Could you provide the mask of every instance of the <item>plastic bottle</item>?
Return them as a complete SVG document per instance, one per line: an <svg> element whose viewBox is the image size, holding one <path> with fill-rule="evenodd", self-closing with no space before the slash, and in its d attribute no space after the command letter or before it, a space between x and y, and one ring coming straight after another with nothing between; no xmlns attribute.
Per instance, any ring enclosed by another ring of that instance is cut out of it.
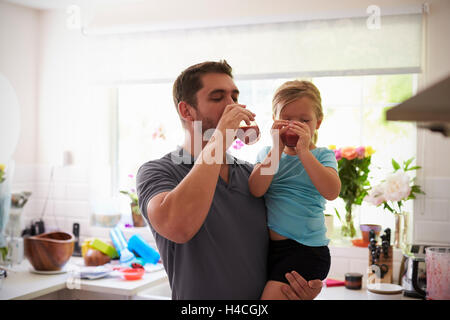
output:
<svg viewBox="0 0 450 320"><path fill-rule="evenodd" d="M131 236L128 243L128 249L138 254L146 263L150 263L155 264L159 261L160 257L160 254L147 243L139 234L134 234L136 235Z"/></svg>

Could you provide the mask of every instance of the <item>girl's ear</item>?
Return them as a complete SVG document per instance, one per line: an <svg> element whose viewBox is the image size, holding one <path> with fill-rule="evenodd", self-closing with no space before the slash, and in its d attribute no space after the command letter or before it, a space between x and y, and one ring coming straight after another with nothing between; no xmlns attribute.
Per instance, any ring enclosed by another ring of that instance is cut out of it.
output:
<svg viewBox="0 0 450 320"><path fill-rule="evenodd" d="M316 126L316 130L318 130L319 129L322 122L323 118L322 118L318 120Z"/></svg>
<svg viewBox="0 0 450 320"><path fill-rule="evenodd" d="M194 108L184 101L180 101L178 105L178 111L182 119L186 121L191 122L195 120L193 113Z"/></svg>

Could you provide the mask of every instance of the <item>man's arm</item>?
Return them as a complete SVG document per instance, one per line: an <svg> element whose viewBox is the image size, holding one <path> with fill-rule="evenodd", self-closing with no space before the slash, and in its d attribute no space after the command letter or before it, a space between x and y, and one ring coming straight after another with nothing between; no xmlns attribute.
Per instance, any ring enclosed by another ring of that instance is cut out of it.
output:
<svg viewBox="0 0 450 320"><path fill-rule="evenodd" d="M147 216L154 229L162 236L172 241L179 243L184 243L188 241L198 232L207 216L213 199L222 163L219 161L210 161L211 155L215 157L215 151L222 149L223 155L229 147L224 140L226 137L226 129L237 129L240 122L245 119L248 122L255 119L252 113L239 105L229 105L226 108L212 137L200 153L193 167L188 174L173 190L159 194L150 199L147 206Z"/></svg>

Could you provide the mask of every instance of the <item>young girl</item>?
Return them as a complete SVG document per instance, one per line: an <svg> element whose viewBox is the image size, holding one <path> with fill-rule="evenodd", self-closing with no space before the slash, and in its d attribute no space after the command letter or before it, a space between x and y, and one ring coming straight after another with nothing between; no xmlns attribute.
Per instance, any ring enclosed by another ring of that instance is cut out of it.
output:
<svg viewBox="0 0 450 320"><path fill-rule="evenodd" d="M285 274L294 270L307 280L326 279L330 266L330 256L324 220L324 212L326 200L333 200L338 197L341 185L337 171L337 164L334 152L326 148L316 148L317 132L323 119L320 92L310 81L295 81L285 82L275 93L272 103L272 107L274 123L272 129L273 147L266 147L257 155L257 162L249 179L249 191L256 197L264 196L267 210L270 239L268 265L269 277L261 298L266 299L286 299L280 288L287 282ZM278 170L268 170L274 167Z"/></svg>

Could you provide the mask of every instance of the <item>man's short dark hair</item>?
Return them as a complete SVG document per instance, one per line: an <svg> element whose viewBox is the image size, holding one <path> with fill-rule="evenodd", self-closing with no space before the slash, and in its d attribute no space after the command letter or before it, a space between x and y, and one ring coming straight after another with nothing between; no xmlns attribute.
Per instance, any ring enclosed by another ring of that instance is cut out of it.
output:
<svg viewBox="0 0 450 320"><path fill-rule="evenodd" d="M232 68L224 59L218 62L210 61L200 63L189 67L180 74L175 81L173 87L173 100L178 113L178 106L179 102L184 101L196 108L197 104L196 94L203 86L201 78L204 74L211 73L222 73L228 75L232 78Z"/></svg>

